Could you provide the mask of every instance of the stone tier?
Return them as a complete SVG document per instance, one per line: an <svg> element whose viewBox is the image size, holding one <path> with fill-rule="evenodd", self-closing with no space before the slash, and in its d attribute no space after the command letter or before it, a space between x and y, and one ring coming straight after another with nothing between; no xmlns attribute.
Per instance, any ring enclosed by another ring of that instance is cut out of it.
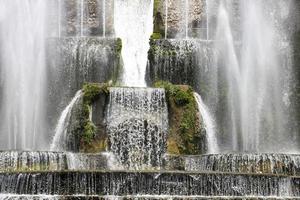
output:
<svg viewBox="0 0 300 200"><path fill-rule="evenodd" d="M124 196L115 196L111 195L101 196L96 196L74 195L68 196L66 195L0 195L0 199L3 200L124 200L122 199L131 200L284 200L282 199L289 200L293 200L300 199L300 198L290 197L281 198L279 197L239 197L235 196L235 197L214 196L210 197L200 196L187 196L189 197L183 196L160 196L142 195L138 195L134 196L130 195Z"/></svg>
<svg viewBox="0 0 300 200"><path fill-rule="evenodd" d="M158 169L167 170L180 170L203 172L211 171L218 172L247 173L288 175L295 176L300 176L300 155L294 154L246 154L231 153L227 154L217 154L193 156L187 156L165 155L163 156L161 165ZM115 160L111 153L92 154L74 153L48 152L32 152L2 151L0 154L0 171L16 171L49 170L53 171L66 170L79 170L83 169L88 170L102 170L123 169Z"/></svg>
<svg viewBox="0 0 300 200"><path fill-rule="evenodd" d="M232 196L251 197L255 196L276 197L299 197L300 193L300 176L285 176L265 174L218 173L181 172L179 171L141 171L137 172L129 171L73 171L51 172L47 171L25 172L19 172L14 172L0 173L0 193L5 194L63 195L115 195L119 196L134 195L169 195L192 196Z"/></svg>

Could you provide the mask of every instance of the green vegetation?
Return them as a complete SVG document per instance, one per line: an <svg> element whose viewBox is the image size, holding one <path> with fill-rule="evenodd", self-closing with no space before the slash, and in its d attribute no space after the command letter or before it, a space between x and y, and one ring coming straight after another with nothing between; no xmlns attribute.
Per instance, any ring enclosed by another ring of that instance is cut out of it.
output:
<svg viewBox="0 0 300 200"><path fill-rule="evenodd" d="M83 100L84 104L90 105L91 104L96 100L97 100L102 93L107 94L109 93L108 86L109 88L109 84L107 83L101 83L103 84L95 83L85 83L83 87Z"/></svg>
<svg viewBox="0 0 300 200"><path fill-rule="evenodd" d="M162 37L161 33L154 32L151 36L150 39L152 40L161 39Z"/></svg>
<svg viewBox="0 0 300 200"><path fill-rule="evenodd" d="M80 135L80 151L87 152L97 152L105 150L106 146L104 142L102 141L98 141L103 139L97 133L101 132L101 130L98 130L97 126L89 119L89 117L91 110L91 106L96 100L100 98L101 95L108 95L109 93L109 89L108 91L109 84L105 83L102 84L98 83L85 83L83 87L83 95L82 112L80 116L81 116L79 122L79 129L77 133L81 134Z"/></svg>
<svg viewBox="0 0 300 200"><path fill-rule="evenodd" d="M198 113L198 109L196 101L194 97L193 90L190 86L184 85L174 85L168 82L159 81L154 84L154 87L165 88L166 92L167 101L169 110L169 127L170 125L168 140L168 153L175 154L200 154L201 152L200 144L201 136L201 132L200 121Z"/></svg>

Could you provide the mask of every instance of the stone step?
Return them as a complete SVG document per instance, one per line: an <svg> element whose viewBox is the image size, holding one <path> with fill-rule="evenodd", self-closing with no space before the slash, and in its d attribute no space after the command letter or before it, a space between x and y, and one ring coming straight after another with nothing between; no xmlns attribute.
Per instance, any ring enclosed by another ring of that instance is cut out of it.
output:
<svg viewBox="0 0 300 200"><path fill-rule="evenodd" d="M21 194L27 194L64 195L72 195L76 194L93 195L117 195L121 196L128 195L177 195L188 196L192 195L207 196L247 196L245 197L260 196L295 197L300 197L300 176L287 176L267 174L252 174L230 173L207 173L175 171L142 171L138 172L130 171L67 171L57 172L37 171L35 172L12 172L0 173L0 193Z"/></svg>
<svg viewBox="0 0 300 200"><path fill-rule="evenodd" d="M54 171L59 170L74 170L87 169L85 170L94 169L106 169L109 167L108 160L109 154L93 154L73 153L51 152L41 152L17 151L0 151L0 172L7 171L24 171L45 170L49 170Z"/></svg>
<svg viewBox="0 0 300 200"><path fill-rule="evenodd" d="M267 173L278 174L295 175L300 176L300 154L276 154L268 153L270 154L262 153L228 153L226 154L216 154L196 156L188 156L184 158L185 165L184 169L190 171L212 171L225 172L248 173Z"/></svg>
<svg viewBox="0 0 300 200"><path fill-rule="evenodd" d="M300 199L300 197L282 197L284 198L278 197L242 197L234 196L230 197L218 196L209 196L211 197L205 196L171 196L165 195L163 196L159 195L155 196L147 195L139 195L131 196L133 195L121 196L117 196L109 195L103 196L99 196L71 195L20 195L0 194L0 200L124 200L122 199L131 200L182 200L180 199L189 200L285 200L295 200Z"/></svg>
<svg viewBox="0 0 300 200"><path fill-rule="evenodd" d="M300 155L294 154L240 154L230 153L228 154L218 154L195 156L183 156L165 155L162 160L162 164L159 169L166 170L178 170L195 171L199 172L206 171L244 173L258 173L290 175L295 176L300 176ZM115 162L114 161L112 154L108 153L95 154L73 153L47 152L34 152L0 151L0 171L16 171L20 170L24 171L43 170L86 170L105 170L122 169L122 166Z"/></svg>

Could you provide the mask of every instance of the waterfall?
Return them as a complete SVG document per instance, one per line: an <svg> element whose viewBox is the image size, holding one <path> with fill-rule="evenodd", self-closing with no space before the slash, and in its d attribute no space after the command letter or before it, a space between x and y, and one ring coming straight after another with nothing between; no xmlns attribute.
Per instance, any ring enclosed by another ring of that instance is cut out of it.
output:
<svg viewBox="0 0 300 200"><path fill-rule="evenodd" d="M218 145L215 133L215 124L214 120L213 120L208 108L204 103L201 97L198 93L194 93L195 98L198 106L199 111L201 115L202 121L204 125L206 131L207 143L208 149L208 153L217 153L219 152Z"/></svg>
<svg viewBox="0 0 300 200"><path fill-rule="evenodd" d="M0 73L1 103L0 112L1 116L0 129L0 134L1 140L0 145L0 149L43 149L47 148L47 143L45 142L47 129L45 118L45 90L46 86L45 49L46 25L47 1L43 0L38 0L34 1L28 0L1 0L0 7L1 12L0 17Z"/></svg>
<svg viewBox="0 0 300 200"><path fill-rule="evenodd" d="M293 139L298 137L285 131L289 129L286 126L289 116L287 112L288 105L284 99L289 98L289 81L288 79L291 67L291 57L289 56L291 52L290 37L288 32L285 28L285 22L289 16L289 1L276 1L268 0L264 1L256 0L243 0L239 1L229 0L219 2L219 7L217 15L217 23L214 41L215 54L214 61L218 67L218 72L224 76L218 78L219 84L219 91L224 90L228 91L224 98L219 100L226 103L222 119L222 124L227 124L220 128L224 131L224 137L232 135L232 144L231 148L234 150L259 152L288 152L291 150L296 151L297 145Z"/></svg>
<svg viewBox="0 0 300 200"><path fill-rule="evenodd" d="M149 48L149 39L153 31L153 0L115 0L115 30L116 36L122 39L123 48L122 49L122 56L124 65L124 69L122 81L125 86L132 86L141 87L146 86L145 80L145 76L147 60L147 55Z"/></svg>
<svg viewBox="0 0 300 200"><path fill-rule="evenodd" d="M65 150L65 146L67 135L67 130L69 123L70 118L71 116L71 112L73 107L79 100L82 96L82 92L80 89L76 94L75 96L68 105L63 111L58 121L57 125L55 129L55 134L51 144L50 150L53 151L63 151Z"/></svg>
<svg viewBox="0 0 300 200"><path fill-rule="evenodd" d="M165 96L165 92L163 89L145 88L110 88L110 95L109 104L107 110L107 129L110 145L110 149L115 155L119 163L122 163L126 167L132 169L150 168L160 166L162 157L166 149L166 135L168 128L168 114Z"/></svg>

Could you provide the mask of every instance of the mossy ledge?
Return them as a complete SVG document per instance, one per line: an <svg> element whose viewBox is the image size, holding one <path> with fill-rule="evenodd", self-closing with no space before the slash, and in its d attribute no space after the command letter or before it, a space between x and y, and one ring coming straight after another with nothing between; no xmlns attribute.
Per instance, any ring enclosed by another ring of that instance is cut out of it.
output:
<svg viewBox="0 0 300 200"><path fill-rule="evenodd" d="M154 84L154 87L164 88L166 92L166 95L169 113L169 133L167 141L167 152L170 154L177 154L195 155L203 153L202 141L205 136L202 134L203 132L201 125L201 120L198 113L199 112L196 101L194 95L192 87L185 85L174 85L168 82L159 81Z"/></svg>
<svg viewBox="0 0 300 200"><path fill-rule="evenodd" d="M82 90L83 92L82 115L79 126L84 130L81 131L80 138L80 151L83 152L94 153L98 152L105 151L107 146L107 139L102 136L104 135L99 133L103 132L103 130L99 130L97 126L92 122L90 118L91 108L92 104L99 99L101 95L107 96L109 93L109 89L108 91L109 84L107 83L85 83Z"/></svg>

